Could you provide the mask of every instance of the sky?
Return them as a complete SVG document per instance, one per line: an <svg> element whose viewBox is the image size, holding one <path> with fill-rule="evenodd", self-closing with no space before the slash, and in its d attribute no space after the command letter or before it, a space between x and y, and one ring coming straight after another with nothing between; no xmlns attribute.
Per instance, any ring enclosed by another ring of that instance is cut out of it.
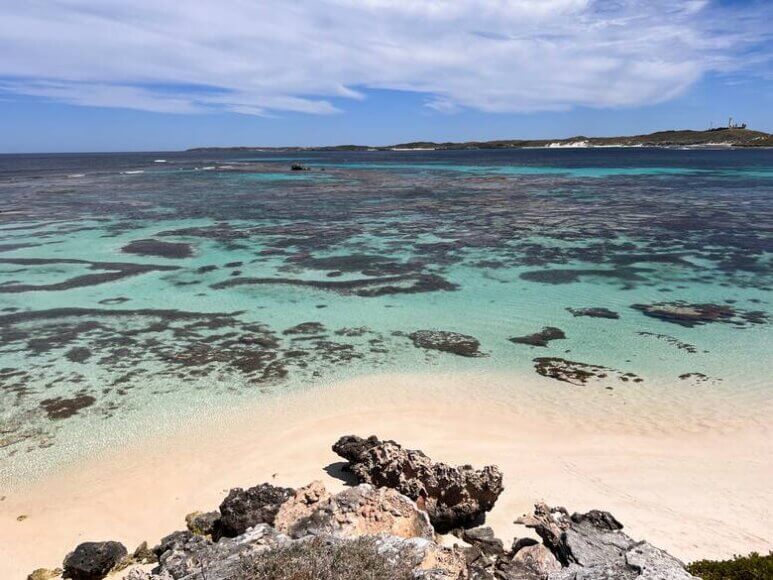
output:
<svg viewBox="0 0 773 580"><path fill-rule="evenodd" d="M730 115L758 130L773 131L773 0L217 0L0 0L0 153L92 151L176 150L200 146L259 145L271 146L349 144L383 145L416 140L448 141L622 135L677 128L701 129L726 123Z"/></svg>

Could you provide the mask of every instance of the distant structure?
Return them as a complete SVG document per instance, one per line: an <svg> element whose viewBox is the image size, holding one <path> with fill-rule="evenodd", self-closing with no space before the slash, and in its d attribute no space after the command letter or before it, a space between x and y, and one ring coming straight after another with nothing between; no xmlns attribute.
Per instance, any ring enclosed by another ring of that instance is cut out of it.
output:
<svg viewBox="0 0 773 580"><path fill-rule="evenodd" d="M723 127L722 126L718 127L713 127L713 122L708 130L711 131L718 131L730 129L746 129L747 125L746 123L734 123L733 116L729 117L727 126Z"/></svg>

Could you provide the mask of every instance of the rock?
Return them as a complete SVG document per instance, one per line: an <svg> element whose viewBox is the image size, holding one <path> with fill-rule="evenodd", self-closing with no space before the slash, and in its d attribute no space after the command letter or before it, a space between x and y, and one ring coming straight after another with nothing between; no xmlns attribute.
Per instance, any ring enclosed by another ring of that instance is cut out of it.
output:
<svg viewBox="0 0 773 580"><path fill-rule="evenodd" d="M77 546L75 550L66 556L63 565L63 577L75 580L101 580L120 562L128 555L127 549L121 543L112 541L104 542L86 542Z"/></svg>
<svg viewBox="0 0 773 580"><path fill-rule="evenodd" d="M742 327L748 324L761 324L766 322L767 318L766 313L758 311L742 311L725 304L716 304L706 303L692 304L680 301L664 302L650 304L635 304L631 307L650 317L687 327L691 327L711 323L732 323Z"/></svg>
<svg viewBox="0 0 773 580"><path fill-rule="evenodd" d="M275 517L275 530L293 538L325 534L343 538L383 534L406 538L421 537L430 540L434 539L434 532L426 513L419 510L414 502L392 489L375 487L365 484L344 490L335 495L329 494L321 482L316 481L296 492L295 496L281 506Z"/></svg>
<svg viewBox="0 0 773 580"><path fill-rule="evenodd" d="M523 547L513 556L513 561L521 563L526 567L534 571L542 578L548 578L549 574L556 571L561 570L562 567L560 563L548 548L542 544L535 544Z"/></svg>
<svg viewBox="0 0 773 580"><path fill-rule="evenodd" d="M531 345L529 346L547 347L549 341L556 340L565 339L566 337L565 333L560 329L556 327L545 327L540 331L533 334L520 337L514 337L509 339L512 343Z"/></svg>
<svg viewBox="0 0 773 580"><path fill-rule="evenodd" d="M471 357L483 356L479 350L480 344L478 340L471 336L449 331L427 330L419 330L408 335L415 347L452 353L460 356Z"/></svg>
<svg viewBox="0 0 773 580"><path fill-rule="evenodd" d="M167 551L173 549L190 541L194 536L194 534L186 529L185 531L176 531L164 537L160 540L159 544L154 547L152 551L155 556L159 557Z"/></svg>
<svg viewBox="0 0 773 580"><path fill-rule="evenodd" d="M293 163L292 165L291 163L291 170L294 171L303 171L308 170L306 167L301 164L297 163Z"/></svg>
<svg viewBox="0 0 773 580"><path fill-rule="evenodd" d="M157 561L157 557L153 550L149 549L147 542L143 541L134 551L132 554L132 560L137 563L145 564L146 563L152 563Z"/></svg>
<svg viewBox="0 0 773 580"><path fill-rule="evenodd" d="M686 580L695 578L686 571L683 563L645 542L637 542L622 532L622 524L609 513L595 510L583 514L575 513L570 517L563 507L551 508L544 504L537 504L533 514L522 517L517 522L533 528L542 539L544 544L562 565L562 569L549 574L549 580L599 580L611 578L622 580L634 579L661 580ZM522 548L517 555L530 548Z"/></svg>
<svg viewBox="0 0 773 580"><path fill-rule="evenodd" d="M464 530L462 533L462 539L469 544L477 547L485 554L498 556L504 554L504 548L503 543L500 539L496 538L492 529L487 526Z"/></svg>
<svg viewBox="0 0 773 580"><path fill-rule="evenodd" d="M186 515L185 519L188 530L197 535L210 536L214 539L218 539L221 525L221 518L220 513L216 511L210 512L194 512Z"/></svg>
<svg viewBox="0 0 773 580"><path fill-rule="evenodd" d="M60 578L62 573L62 569L50 569L40 568L35 570L27 576L27 580L52 580Z"/></svg>
<svg viewBox="0 0 773 580"><path fill-rule="evenodd" d="M591 307L587 308L566 308L573 316L578 317L584 316L589 317L611 319L619 319L619 314L609 309L602 307Z"/></svg>
<svg viewBox="0 0 773 580"><path fill-rule="evenodd" d="M535 545L540 543L536 540L529 537L524 537L522 538L515 538L512 544L510 553L514 556L521 549L525 547Z"/></svg>
<svg viewBox="0 0 773 580"><path fill-rule="evenodd" d="M478 471L469 465L454 467L439 462L435 463L421 451L404 449L394 441L383 441L376 445L372 438L365 440L351 435L340 439L333 447L333 451L340 450L344 452L343 457L349 461L349 468L361 482L394 489L417 502L420 508L426 510L433 524L438 531L444 532L459 527L470 527L479 522L492 507L503 490L501 471L495 466L487 466Z"/></svg>
<svg viewBox="0 0 773 580"><path fill-rule="evenodd" d="M281 504L288 499L293 496L294 490L290 488L282 488L265 483L245 490L238 488L231 489L228 495L220 505L221 521L221 533L225 536L233 537L243 533L249 528L262 523L273 525L275 516Z"/></svg>

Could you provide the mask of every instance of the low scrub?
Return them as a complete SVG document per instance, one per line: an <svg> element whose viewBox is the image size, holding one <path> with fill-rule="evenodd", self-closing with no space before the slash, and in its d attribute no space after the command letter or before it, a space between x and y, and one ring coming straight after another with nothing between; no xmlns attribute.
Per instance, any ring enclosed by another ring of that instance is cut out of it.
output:
<svg viewBox="0 0 773 580"><path fill-rule="evenodd" d="M762 556L755 552L746 556L736 556L732 559L719 561L703 560L694 562L687 567L690 573L705 580L773 580L773 551L766 556Z"/></svg>
<svg viewBox="0 0 773 580"><path fill-rule="evenodd" d="M306 542L298 542L286 547L265 552L252 559L243 561L240 574L236 580L411 580L413 565L409 555L392 554L388 557L378 551L375 539L371 537L362 537L349 541L332 540L324 537L316 537Z"/></svg>

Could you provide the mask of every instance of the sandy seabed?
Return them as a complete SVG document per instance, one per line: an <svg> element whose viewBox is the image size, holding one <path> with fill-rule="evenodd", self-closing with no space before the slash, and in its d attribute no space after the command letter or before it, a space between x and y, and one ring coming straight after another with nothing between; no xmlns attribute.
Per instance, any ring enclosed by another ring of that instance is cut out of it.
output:
<svg viewBox="0 0 773 580"><path fill-rule="evenodd" d="M547 379L506 374L486 375L401 374L368 376L336 384L280 394L242 408L200 409L183 428L169 435L132 442L106 455L66 466L28 484L0 491L0 579L24 579L33 568L59 566L65 554L82 541L111 539L123 542L131 550L143 540L152 545L162 536L183 526L188 512L214 510L231 487L248 487L265 481L296 487L319 478L332 490L345 485L336 476L341 459L331 451L331 445L343 434L377 435L426 452L431 458L453 464L498 465L505 474L505 491L486 521L508 545L513 537L530 534L512 521L540 500L578 512L596 508L612 511L633 538L646 539L687 561L705 557L717 558L773 548L773 440L769 423L773 402L764 388L747 398L733 396L733 390L672 384L575 386Z"/></svg>

